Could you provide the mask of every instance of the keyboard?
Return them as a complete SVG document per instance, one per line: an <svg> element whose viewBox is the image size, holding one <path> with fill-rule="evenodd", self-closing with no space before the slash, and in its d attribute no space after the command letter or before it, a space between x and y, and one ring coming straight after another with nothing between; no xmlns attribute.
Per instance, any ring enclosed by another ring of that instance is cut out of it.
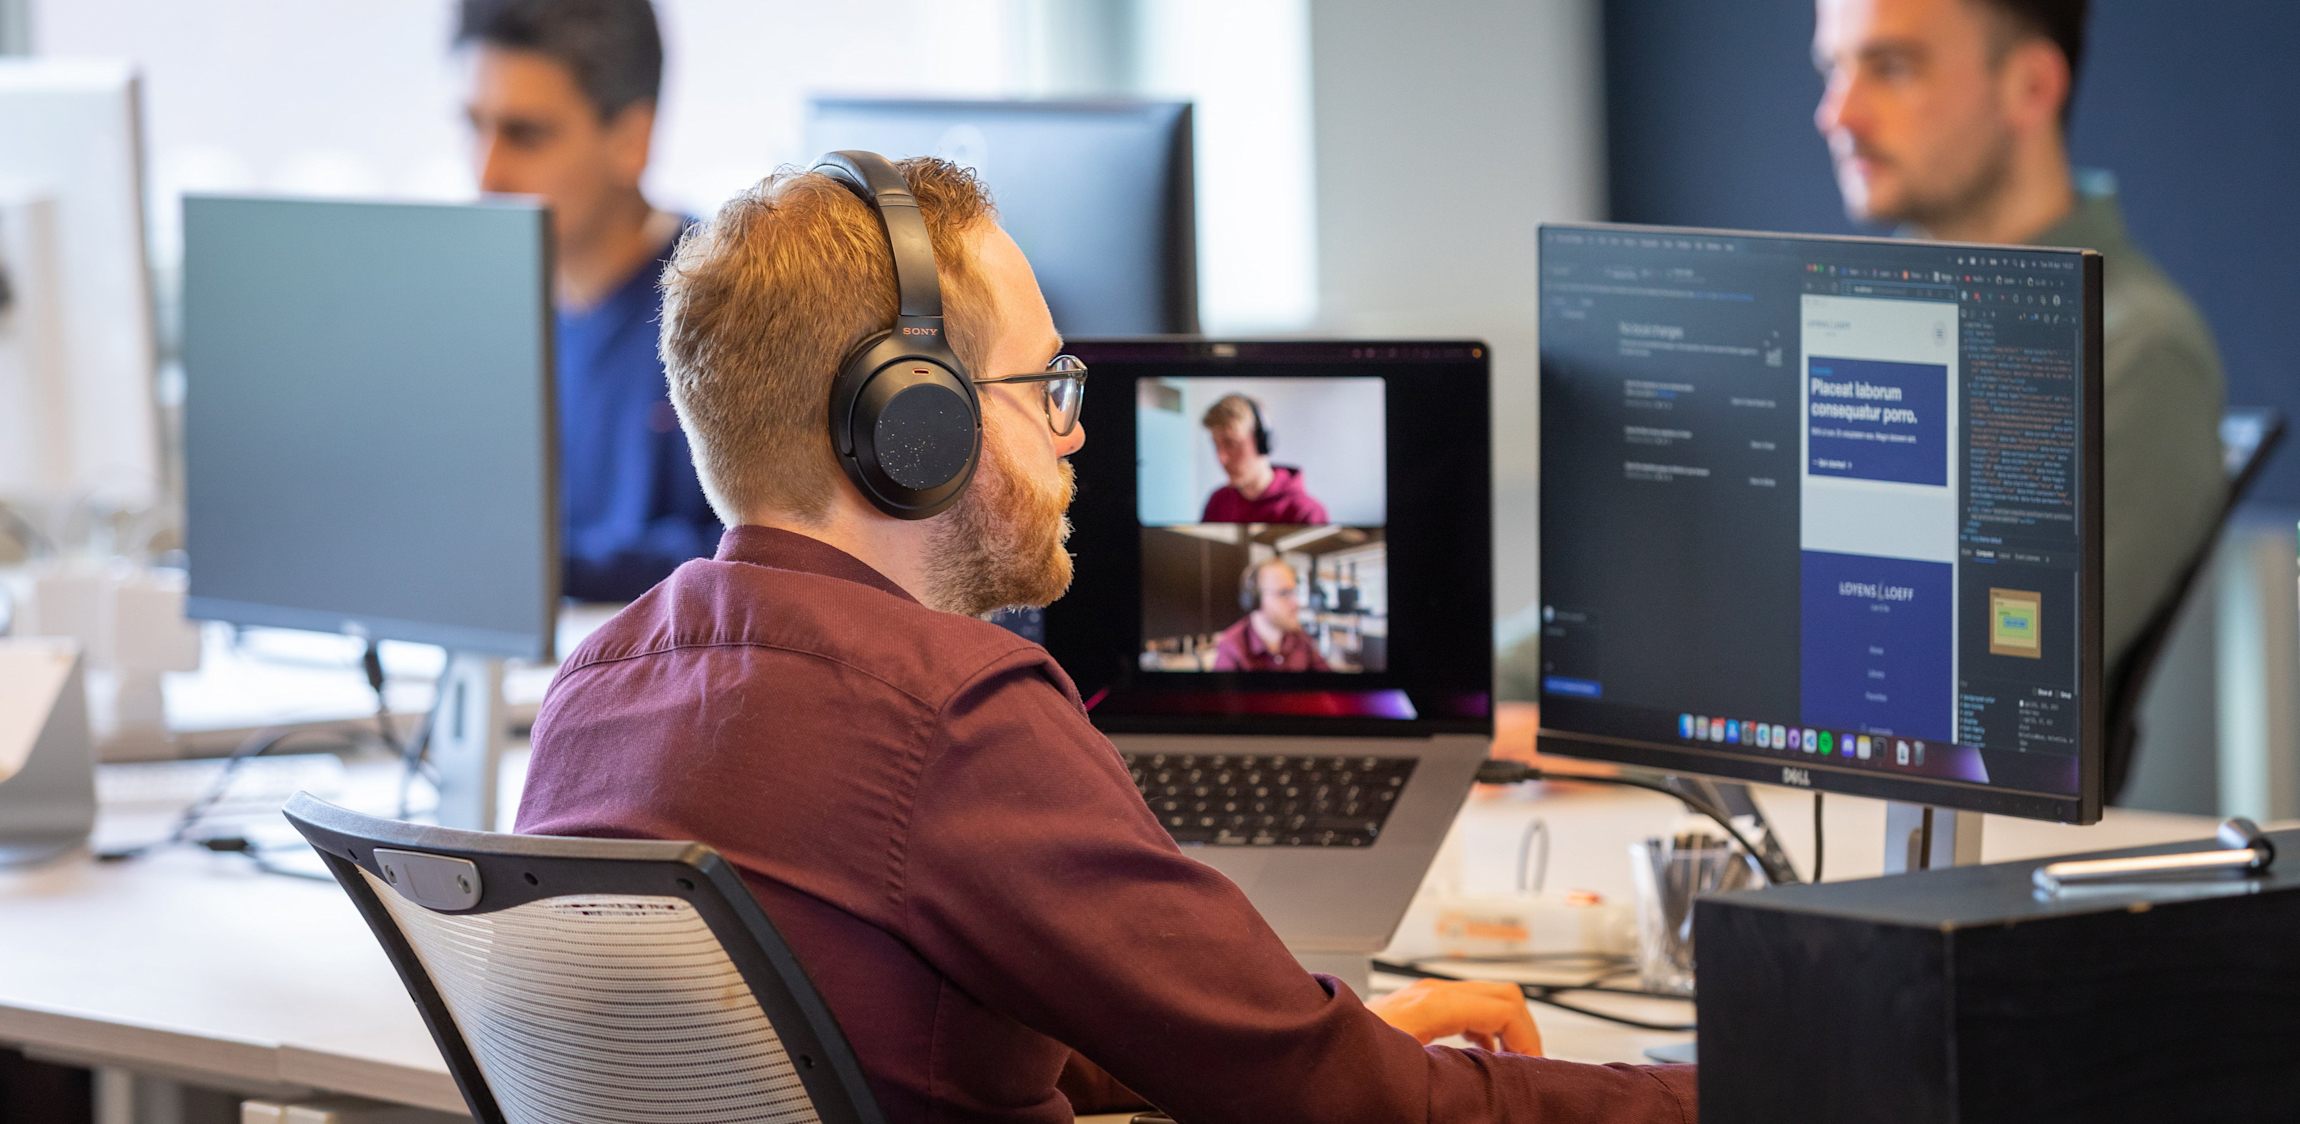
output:
<svg viewBox="0 0 2300 1124"><path fill-rule="evenodd" d="M1130 774L1149 807L1178 843L1244 846L1302 846L1365 847L1376 841L1418 761L1410 757L1277 756L1122 754Z"/></svg>
<svg viewBox="0 0 2300 1124"><path fill-rule="evenodd" d="M183 806L205 795L221 774L226 759L214 758L137 763L102 764L97 769L96 783L98 802L107 806ZM338 795L345 782L345 768L341 757L326 752L258 756L244 761L235 772L222 803L283 803L297 792L307 790L322 796Z"/></svg>

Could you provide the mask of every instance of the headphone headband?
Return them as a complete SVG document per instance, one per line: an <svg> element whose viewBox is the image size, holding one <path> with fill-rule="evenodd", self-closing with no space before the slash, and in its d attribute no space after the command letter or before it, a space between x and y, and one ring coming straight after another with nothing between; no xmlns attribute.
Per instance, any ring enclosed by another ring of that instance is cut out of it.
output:
<svg viewBox="0 0 2300 1124"><path fill-rule="evenodd" d="M900 171L884 157L868 151L844 150L825 155L812 169L833 177L871 207L880 220L890 246L898 288L900 321L931 320L932 324L899 324L903 327L932 327L935 335L941 335L943 307L930 237L917 203Z"/></svg>
<svg viewBox="0 0 2300 1124"><path fill-rule="evenodd" d="M946 338L936 260L927 226L900 170L883 156L863 151L840 151L826 155L811 169L828 175L854 193L878 216L891 253L899 304L895 325L864 340L843 361L828 401L829 433L843 471L866 499L882 513L901 519L925 519L948 509L967 488L977 465L981 435L980 405L972 382Z"/></svg>

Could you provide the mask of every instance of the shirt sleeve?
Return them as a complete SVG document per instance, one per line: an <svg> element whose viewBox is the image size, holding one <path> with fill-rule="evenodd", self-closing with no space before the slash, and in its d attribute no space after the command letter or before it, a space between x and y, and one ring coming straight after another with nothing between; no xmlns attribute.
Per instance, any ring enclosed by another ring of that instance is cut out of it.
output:
<svg viewBox="0 0 2300 1124"><path fill-rule="evenodd" d="M1077 703L1035 661L1008 661L977 677L944 706L940 745L924 764L905 846L901 917L913 945L968 995L1073 1048L1179 1120L1262 1124L1431 1121L1606 1121L1683 1123L1695 1115L1691 1067L1595 1066L1421 1045L1372 1014L1337 980L1304 972L1237 887L1211 868L1185 856L1150 815L1112 746L1087 722Z"/></svg>
<svg viewBox="0 0 2300 1124"><path fill-rule="evenodd" d="M1250 657L1243 629L1249 627L1242 619L1240 623L1225 629L1217 635L1212 671L1235 671L1250 670Z"/></svg>

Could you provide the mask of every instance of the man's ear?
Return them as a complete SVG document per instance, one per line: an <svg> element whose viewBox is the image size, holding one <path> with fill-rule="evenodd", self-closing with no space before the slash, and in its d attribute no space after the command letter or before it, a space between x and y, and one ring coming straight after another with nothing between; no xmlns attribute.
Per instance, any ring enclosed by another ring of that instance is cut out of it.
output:
<svg viewBox="0 0 2300 1124"><path fill-rule="evenodd" d="M608 120L605 129L610 156L621 179L634 184L642 177L649 159L656 106L650 101L639 101L625 107Z"/></svg>
<svg viewBox="0 0 2300 1124"><path fill-rule="evenodd" d="M2062 110L2072 92L2072 77L2066 57L2057 45L2040 37L2030 37L2009 50L2001 69L2007 118L2017 131L2024 133L2049 128L2057 131L2061 125Z"/></svg>

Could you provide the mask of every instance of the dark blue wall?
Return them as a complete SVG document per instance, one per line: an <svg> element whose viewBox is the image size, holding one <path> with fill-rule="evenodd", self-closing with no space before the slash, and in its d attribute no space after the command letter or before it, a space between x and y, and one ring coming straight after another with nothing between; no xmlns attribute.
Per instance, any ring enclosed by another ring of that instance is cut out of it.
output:
<svg viewBox="0 0 2300 1124"><path fill-rule="evenodd" d="M2095 0L2070 146L2076 163L2117 173L2132 234L2197 301L2216 334L2226 367L2231 405L2273 404L2300 420L2300 216L2300 6L2281 0ZM1605 16L1611 216L1620 221L1817 232L1855 232L1841 210L1824 147L1810 120L1822 86L1810 63L1811 4L1803 0L1607 0ZM2300 454L2285 453L2253 493L2258 500L2300 504Z"/></svg>

